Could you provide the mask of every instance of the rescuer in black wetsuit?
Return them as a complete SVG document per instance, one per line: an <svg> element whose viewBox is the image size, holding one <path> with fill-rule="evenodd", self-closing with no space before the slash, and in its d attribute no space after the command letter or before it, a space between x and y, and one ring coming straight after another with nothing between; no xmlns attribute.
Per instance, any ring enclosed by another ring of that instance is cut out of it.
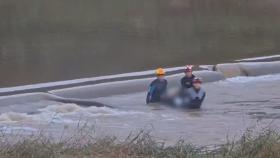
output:
<svg viewBox="0 0 280 158"><path fill-rule="evenodd" d="M164 101L163 100L166 94L167 88L167 84L168 84L166 79L164 79L165 71L164 69L160 68L159 67L156 71L157 79L156 79L150 84L147 96L146 101L147 104L152 103Z"/></svg>
<svg viewBox="0 0 280 158"><path fill-rule="evenodd" d="M184 73L185 71L185 76L181 79L181 83L182 89L187 89L193 87L193 81L195 77L192 72L192 66L186 66L185 70Z"/></svg>

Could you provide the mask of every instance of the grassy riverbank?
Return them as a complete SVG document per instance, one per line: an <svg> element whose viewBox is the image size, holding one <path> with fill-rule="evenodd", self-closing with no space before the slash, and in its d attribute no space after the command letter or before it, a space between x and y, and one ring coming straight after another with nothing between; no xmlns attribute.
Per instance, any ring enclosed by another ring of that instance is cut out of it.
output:
<svg viewBox="0 0 280 158"><path fill-rule="evenodd" d="M178 141L178 143L172 146L167 146L162 142L155 140L149 133L141 132L136 135L130 135L127 139L122 141L118 140L114 137L106 137L101 139L95 138L87 134L80 134L63 141L55 142L46 137L41 134L29 136L18 140L15 142L10 140L10 136L2 135L0 139L0 157L3 158L75 158L123 158L167 158L278 158L280 154L280 133L273 131L268 130L254 135L252 132L247 132L237 141L228 141L228 143L217 147L199 147L186 143L182 140Z"/></svg>

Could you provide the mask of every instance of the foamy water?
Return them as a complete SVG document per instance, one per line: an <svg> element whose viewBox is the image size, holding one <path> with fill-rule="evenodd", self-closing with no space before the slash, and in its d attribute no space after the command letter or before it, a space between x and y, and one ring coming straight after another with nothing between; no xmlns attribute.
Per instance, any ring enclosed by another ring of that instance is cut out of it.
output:
<svg viewBox="0 0 280 158"><path fill-rule="evenodd" d="M269 81L269 82L273 81L277 81L280 80L280 74L276 74L274 75L255 76L250 76L246 77L242 76L231 78L229 78L224 81L220 81L220 82L224 82L239 83L244 83L259 82L264 82Z"/></svg>
<svg viewBox="0 0 280 158"><path fill-rule="evenodd" d="M66 104L60 103L58 104L52 104L40 109L37 110L40 112L33 114L22 113L14 112L10 112L2 113L0 116L0 123L10 124L17 123L37 122L54 123L79 123L77 122L81 121L76 119L77 116L83 116L84 118L89 117L112 117L116 116L121 117L125 117L131 115L137 116L140 115L147 116L151 116L154 114L139 111L127 110L114 109L107 107L94 107L94 106L86 108L80 106L75 104Z"/></svg>
<svg viewBox="0 0 280 158"><path fill-rule="evenodd" d="M39 129L27 127L19 127L7 126L4 126L0 127L0 132L3 134L31 134L39 131L37 130Z"/></svg>
<svg viewBox="0 0 280 158"><path fill-rule="evenodd" d="M141 129L145 129L152 130L155 137L168 142L173 142L180 138L185 138L196 144L210 144L223 143L227 135L231 137L238 136L249 127L260 128L264 127L273 120L274 121L271 125L278 128L280 116L280 100L279 96L280 92L280 74L275 75L271 75L255 77L237 77L217 82L204 84L204 87L207 92L207 98L201 110L193 110L191 111L171 108L161 105L153 105L149 106L145 105L145 92L98 98L93 100L113 106L115 108L103 107L84 107L74 104L53 103L45 102L32 103L32 106L26 105L14 105L13 108L2 108L5 110L0 116L0 123L3 128L7 127L7 131L16 130L36 131L43 127L54 134L58 133L62 130L64 126L75 128L78 123L85 122L91 125L95 126L96 135L114 135L120 137L125 137L132 131L137 131ZM36 109L37 112L32 113L16 112L12 109L22 108L21 107Z"/></svg>
<svg viewBox="0 0 280 158"><path fill-rule="evenodd" d="M33 118L24 113L8 112L6 113L4 113L0 115L0 122L3 122L10 123L24 121L31 121L32 119Z"/></svg>
<svg viewBox="0 0 280 158"><path fill-rule="evenodd" d="M79 106L75 104L59 104L61 105L55 104L57 105L50 105L43 109L40 109L40 111L45 112L61 113L63 114L64 113L72 113L77 112L82 110L82 107Z"/></svg>

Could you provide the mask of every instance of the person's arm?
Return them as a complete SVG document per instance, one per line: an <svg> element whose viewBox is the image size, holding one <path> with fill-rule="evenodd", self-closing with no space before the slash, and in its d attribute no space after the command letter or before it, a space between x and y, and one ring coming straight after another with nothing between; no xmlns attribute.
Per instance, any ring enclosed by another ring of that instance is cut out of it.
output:
<svg viewBox="0 0 280 158"><path fill-rule="evenodd" d="M146 104L149 104L150 102L150 100L151 96L149 90L146 97Z"/></svg>
<svg viewBox="0 0 280 158"><path fill-rule="evenodd" d="M161 99L163 99L167 97L167 88L168 84L167 80L165 80L165 84L163 90L161 94Z"/></svg>
<svg viewBox="0 0 280 158"><path fill-rule="evenodd" d="M167 92L168 81L166 79L164 89L164 94L168 93Z"/></svg>
<svg viewBox="0 0 280 158"><path fill-rule="evenodd" d="M183 88L184 84L184 76L181 80L181 85Z"/></svg>
<svg viewBox="0 0 280 158"><path fill-rule="evenodd" d="M146 104L149 104L151 101L154 91L155 88L152 83L149 87L146 99Z"/></svg>
<svg viewBox="0 0 280 158"><path fill-rule="evenodd" d="M203 102L206 96L206 92L204 92L204 94L202 98L201 97L201 102Z"/></svg>

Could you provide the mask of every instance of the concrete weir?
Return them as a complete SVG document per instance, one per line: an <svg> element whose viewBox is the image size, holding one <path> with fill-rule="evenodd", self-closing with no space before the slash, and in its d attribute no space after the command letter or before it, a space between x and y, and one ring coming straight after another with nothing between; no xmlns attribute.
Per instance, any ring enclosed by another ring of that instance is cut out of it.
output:
<svg viewBox="0 0 280 158"><path fill-rule="evenodd" d="M41 92L43 93L33 93L19 94L15 95L5 96L0 97L0 104L1 106L18 105L29 103L35 102L39 102L43 100L50 100L53 96L49 94L45 93Z"/></svg>
<svg viewBox="0 0 280 158"><path fill-rule="evenodd" d="M54 94L58 96L69 98L83 98L81 99L95 98L108 96L133 93L144 91L146 91L148 88L149 83L154 79L152 78L146 78L144 79L138 79L126 81L120 81L109 83L105 83L94 85L90 85L78 87L69 88L51 91L49 92L53 94ZM195 74L195 75L202 78L204 82L212 82L224 79L223 75L219 72L209 71L198 71L193 73ZM168 81L170 87L179 86L180 80L182 76L182 74L174 74L176 75L171 75L166 77Z"/></svg>
<svg viewBox="0 0 280 158"><path fill-rule="evenodd" d="M220 64L216 65L216 71L223 73L223 75L227 78L239 76L256 76L272 74L280 73L280 61L275 61L271 62L246 62L232 63Z"/></svg>
<svg viewBox="0 0 280 158"><path fill-rule="evenodd" d="M0 105L5 106L12 105L25 104L34 102L47 101L52 101L66 103L74 103L81 106L95 106L99 107L104 106L109 106L91 100L95 98L116 95L133 93L145 91L147 90L149 84L154 78L143 78L141 79L137 79L121 81L107 82L98 84L82 86L67 88L45 92L39 92L18 94L14 95L4 96L0 97ZM196 76L203 78L204 82L211 82L220 80L224 79L223 75L219 72L209 71L198 71L194 72ZM180 74L175 74L167 76L168 81L170 87L179 86L179 81L182 76L181 72ZM153 72L152 70L151 76Z"/></svg>
<svg viewBox="0 0 280 158"><path fill-rule="evenodd" d="M102 107L106 106L110 107L109 105L105 105L101 103L90 100L86 100L71 98L65 98L57 96L52 94L42 92L40 93L32 93L20 94L8 96L4 96L0 97L0 104L1 106L18 105L25 105L29 103L34 103L38 102L49 101L65 103L74 103L81 106L91 106Z"/></svg>
<svg viewBox="0 0 280 158"><path fill-rule="evenodd" d="M99 107L107 105L93 101L94 98L104 97L109 96L127 94L146 91L150 82L153 80L153 77L148 77L153 75L153 71L146 71L145 73L141 72L134 74L139 77L138 79L131 74L128 75L134 79L123 80L119 81L114 81L114 78L111 77L112 80L108 82L92 84L84 85L76 86L39 92L32 92L32 87L27 90L33 93L27 93L4 96L0 97L0 105L3 106L13 105L24 104L35 102L46 101L52 101L66 103L74 103L78 105L85 106L95 106ZM271 62L243 62L235 63L219 64L215 66L216 71L202 70L204 71L196 71L193 73L197 76L202 78L204 82L213 82L225 79L225 78L239 76L254 76L265 75L269 74L280 73L280 61L275 61ZM172 68L171 69L167 77L170 87L180 86L179 85L180 78L184 75L181 72L181 67L176 69ZM147 76L149 76L145 78L141 78L141 74ZM121 77L126 77L126 75L122 73ZM87 79L86 82L90 82L92 79ZM4 89L0 89L0 91L5 93ZM94 77L92 80L96 81L98 80ZM171 71L176 71L176 73L170 73ZM53 85L49 82L50 87ZM34 89L38 89L38 87L34 87ZM83 79L78 81L84 81ZM16 89L21 89L17 87ZM56 86L58 85L56 82ZM62 87L65 85L61 85Z"/></svg>

